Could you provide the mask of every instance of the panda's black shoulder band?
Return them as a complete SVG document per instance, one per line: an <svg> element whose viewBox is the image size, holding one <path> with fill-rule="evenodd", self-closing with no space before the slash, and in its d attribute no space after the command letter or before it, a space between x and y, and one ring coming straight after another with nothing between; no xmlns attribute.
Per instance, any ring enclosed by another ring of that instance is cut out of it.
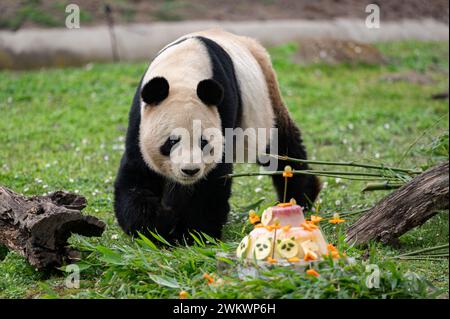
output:
<svg viewBox="0 0 450 319"><path fill-rule="evenodd" d="M167 80L163 77L153 77L150 81L146 83L142 89L141 94L142 99L146 104L151 105L156 105L162 101L168 96L169 90L169 84Z"/></svg>

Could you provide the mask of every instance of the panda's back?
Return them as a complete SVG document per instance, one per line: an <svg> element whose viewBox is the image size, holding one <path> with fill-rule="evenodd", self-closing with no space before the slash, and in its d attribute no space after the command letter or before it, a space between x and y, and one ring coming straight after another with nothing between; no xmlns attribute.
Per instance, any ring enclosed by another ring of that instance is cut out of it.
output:
<svg viewBox="0 0 450 319"><path fill-rule="evenodd" d="M274 113L269 94L269 90L265 76L258 61L252 53L255 48L267 56L265 50L254 40L236 35L217 29L212 29L186 35L169 44L159 52L158 56L151 63L144 77L143 85L155 76L164 76L173 87L188 87L194 89L201 80L212 78L215 61L211 57L211 48L204 39L211 40L226 52L232 62L239 92L241 106L239 124L243 129L250 128L264 128L269 129L274 127ZM226 59L222 54L221 59ZM266 62L270 64L270 59Z"/></svg>

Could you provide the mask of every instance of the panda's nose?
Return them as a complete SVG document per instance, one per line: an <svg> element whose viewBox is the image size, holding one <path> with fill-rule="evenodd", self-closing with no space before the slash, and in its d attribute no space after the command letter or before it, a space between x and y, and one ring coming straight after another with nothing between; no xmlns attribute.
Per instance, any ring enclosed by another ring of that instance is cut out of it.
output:
<svg viewBox="0 0 450 319"><path fill-rule="evenodd" d="M187 175L192 176L193 176L199 172L201 170L198 168L193 168L191 169L181 169L182 172Z"/></svg>

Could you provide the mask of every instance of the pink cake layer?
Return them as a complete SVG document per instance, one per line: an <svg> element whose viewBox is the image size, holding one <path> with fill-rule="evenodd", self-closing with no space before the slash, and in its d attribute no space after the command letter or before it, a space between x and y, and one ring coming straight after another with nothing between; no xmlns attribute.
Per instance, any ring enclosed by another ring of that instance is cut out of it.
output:
<svg viewBox="0 0 450 319"><path fill-rule="evenodd" d="M280 226L285 226L289 225L293 227L297 227L301 225L305 221L302 209L299 205L293 205L284 207L276 206L270 207L265 210L262 216L262 223L265 225L273 225L278 222ZM271 219L266 217L271 215Z"/></svg>

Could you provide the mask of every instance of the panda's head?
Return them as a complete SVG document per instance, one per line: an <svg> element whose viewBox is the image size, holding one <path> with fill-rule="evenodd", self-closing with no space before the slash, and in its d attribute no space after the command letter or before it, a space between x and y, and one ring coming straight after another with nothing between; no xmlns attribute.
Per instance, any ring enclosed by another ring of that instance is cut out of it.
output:
<svg viewBox="0 0 450 319"><path fill-rule="evenodd" d="M145 161L150 168L173 181L183 184L192 184L203 178L215 167L222 157L224 139L222 133L220 116L217 107L223 99L223 87L213 79L206 79L199 82L196 88L188 87L181 87L171 88L168 81L163 77L153 77L153 78L143 85L141 92L142 101L139 143L141 152Z"/></svg>

